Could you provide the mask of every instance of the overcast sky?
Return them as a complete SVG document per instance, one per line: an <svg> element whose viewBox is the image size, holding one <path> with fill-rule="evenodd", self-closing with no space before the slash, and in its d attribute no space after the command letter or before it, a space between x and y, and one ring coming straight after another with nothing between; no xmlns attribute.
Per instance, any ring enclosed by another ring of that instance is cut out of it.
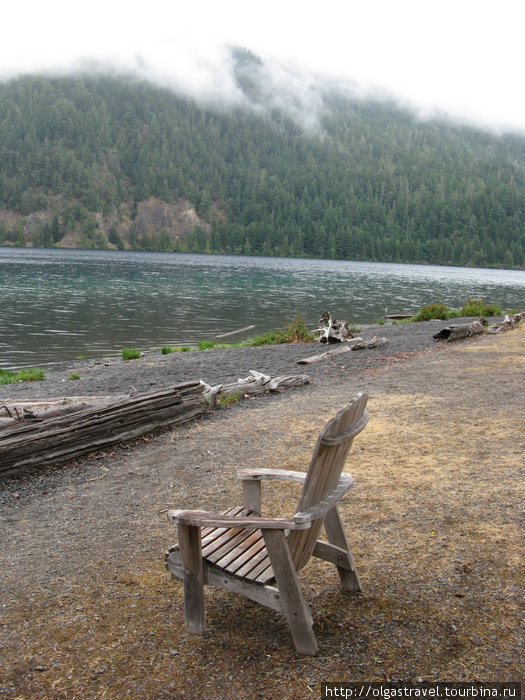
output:
<svg viewBox="0 0 525 700"><path fill-rule="evenodd" d="M1 14L0 77L4 78L27 72L71 69L81 61L93 60L140 71L166 85L174 85L194 93L228 92L231 88L224 69L225 44L235 44L252 50L264 59L278 62L299 70L331 76L354 84L361 89L380 90L427 111L436 110L478 125L525 132L525 0L317 0L309 4L304 0L149 0L139 3L129 0L92 0L80 3L73 0L8 0L3 5Z"/></svg>

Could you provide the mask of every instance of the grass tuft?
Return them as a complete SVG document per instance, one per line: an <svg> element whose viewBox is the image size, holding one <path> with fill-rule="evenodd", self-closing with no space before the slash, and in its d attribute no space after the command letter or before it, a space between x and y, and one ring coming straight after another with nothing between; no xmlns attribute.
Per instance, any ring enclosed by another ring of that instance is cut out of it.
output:
<svg viewBox="0 0 525 700"><path fill-rule="evenodd" d="M216 346L215 345L214 341L208 340L203 340L198 342L197 346L199 350L203 350L212 349Z"/></svg>
<svg viewBox="0 0 525 700"><path fill-rule="evenodd" d="M35 381L39 381L44 379L44 370L37 368L28 368L15 372L11 370L4 369L0 369L0 385L15 384L13 383L28 381L26 382Z"/></svg>
<svg viewBox="0 0 525 700"><path fill-rule="evenodd" d="M139 350L137 349L123 348L122 351L122 359L126 361L127 361L140 358L141 354Z"/></svg>
<svg viewBox="0 0 525 700"><path fill-rule="evenodd" d="M243 395L241 392L232 392L234 393L219 396L217 400L217 406L230 406L235 404L239 402Z"/></svg>
<svg viewBox="0 0 525 700"><path fill-rule="evenodd" d="M276 330L271 330L262 335L257 336L251 340L249 344L253 346L301 342L314 342L316 339L314 335L308 331L304 320L301 316L296 315L291 323L287 324L284 330L280 329Z"/></svg>

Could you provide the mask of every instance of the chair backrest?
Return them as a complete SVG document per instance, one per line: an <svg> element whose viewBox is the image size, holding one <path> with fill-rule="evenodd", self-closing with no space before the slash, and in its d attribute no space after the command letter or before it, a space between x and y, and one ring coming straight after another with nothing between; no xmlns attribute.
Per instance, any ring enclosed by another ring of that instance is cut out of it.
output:
<svg viewBox="0 0 525 700"><path fill-rule="evenodd" d="M361 392L344 408L324 426L317 441L300 497L296 512L303 512L321 501L335 488L341 475L355 436L367 425L368 413L365 409L368 397L366 393ZM324 522L324 517L313 522L310 529L291 531L288 537L288 544L296 569L300 569L308 562Z"/></svg>

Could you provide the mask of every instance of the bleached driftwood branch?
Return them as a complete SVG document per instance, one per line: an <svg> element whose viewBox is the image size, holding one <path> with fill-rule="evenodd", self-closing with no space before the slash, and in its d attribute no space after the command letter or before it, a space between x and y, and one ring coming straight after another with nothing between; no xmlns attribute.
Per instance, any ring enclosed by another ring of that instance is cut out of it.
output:
<svg viewBox="0 0 525 700"><path fill-rule="evenodd" d="M384 337L377 337L375 336L368 340L363 340L352 345L350 350L358 350L376 348L381 346L387 343L388 339Z"/></svg>
<svg viewBox="0 0 525 700"><path fill-rule="evenodd" d="M322 315L319 321L319 328L314 331L320 334L319 337L319 342L324 343L337 343L347 341L355 337L348 325L347 321L339 321L327 311L322 314Z"/></svg>
<svg viewBox="0 0 525 700"><path fill-rule="evenodd" d="M294 375L277 377L273 377L250 369L250 376L229 384L220 384L213 387L205 382L200 381L204 388L203 397L209 401L209 407L214 408L219 397L232 395L239 393L246 396L275 392L309 383L311 379L306 375Z"/></svg>
<svg viewBox="0 0 525 700"><path fill-rule="evenodd" d="M525 318L525 312L521 312L511 316L507 314L503 321L494 324L490 326L487 330L487 332L492 334L504 332L512 329Z"/></svg>
<svg viewBox="0 0 525 700"><path fill-rule="evenodd" d="M304 358L298 361L297 364L303 364L307 365L316 363L326 359L331 359L338 355L355 350L368 349L382 346L388 342L387 338L379 338L374 336L374 337L368 340L363 340L363 338L359 337L347 341L344 345L329 351Z"/></svg>

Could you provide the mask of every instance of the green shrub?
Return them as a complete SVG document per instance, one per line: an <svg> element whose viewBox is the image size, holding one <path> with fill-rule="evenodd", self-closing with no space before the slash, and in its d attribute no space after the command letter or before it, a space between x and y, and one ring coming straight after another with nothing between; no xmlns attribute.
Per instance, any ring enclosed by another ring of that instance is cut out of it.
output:
<svg viewBox="0 0 525 700"><path fill-rule="evenodd" d="M172 348L169 346L163 346L161 350L161 353L164 354L169 354L173 353L173 348Z"/></svg>
<svg viewBox="0 0 525 700"><path fill-rule="evenodd" d="M440 303L434 302L420 308L419 312L412 317L412 321L425 321L437 319L445 320L449 318L451 313L447 306Z"/></svg>
<svg viewBox="0 0 525 700"><path fill-rule="evenodd" d="M474 317L480 317L485 316L489 317L494 316L498 316L502 314L500 307L496 304L485 304L482 299L476 300L468 299L461 309L461 313L463 316Z"/></svg>
<svg viewBox="0 0 525 700"><path fill-rule="evenodd" d="M70 381L74 380L78 380L81 378L79 374L77 373L72 373L68 376L67 380Z"/></svg>
<svg viewBox="0 0 525 700"><path fill-rule="evenodd" d="M137 349L123 348L122 351L122 359L126 361L127 361L140 358L141 354L139 350Z"/></svg>
<svg viewBox="0 0 525 700"><path fill-rule="evenodd" d="M377 325L384 325L385 321L385 319L383 318L378 318L377 323Z"/></svg>
<svg viewBox="0 0 525 700"><path fill-rule="evenodd" d="M24 381L39 381L44 379L44 373L42 369L36 368L28 368L15 372L11 370L4 369L0 369L0 385L11 384Z"/></svg>

